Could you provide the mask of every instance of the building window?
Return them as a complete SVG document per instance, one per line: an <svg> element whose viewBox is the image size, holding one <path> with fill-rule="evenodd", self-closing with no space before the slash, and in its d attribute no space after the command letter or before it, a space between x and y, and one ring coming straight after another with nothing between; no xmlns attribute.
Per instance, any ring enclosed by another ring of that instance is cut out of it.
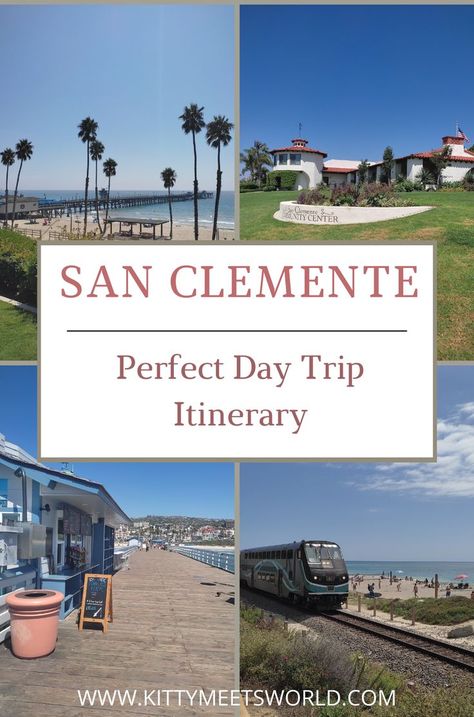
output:
<svg viewBox="0 0 474 717"><path fill-rule="evenodd" d="M288 154L280 154L279 157L279 164L285 164L286 166L288 159Z"/></svg>
<svg viewBox="0 0 474 717"><path fill-rule="evenodd" d="M276 166L278 162L278 155L275 154L273 158L273 165Z"/></svg>
<svg viewBox="0 0 474 717"><path fill-rule="evenodd" d="M299 153L294 153L290 154L290 164L293 165L300 165L301 163L301 154Z"/></svg>
<svg viewBox="0 0 474 717"><path fill-rule="evenodd" d="M6 479L0 479L0 509L3 508L7 508L8 490L8 480Z"/></svg>

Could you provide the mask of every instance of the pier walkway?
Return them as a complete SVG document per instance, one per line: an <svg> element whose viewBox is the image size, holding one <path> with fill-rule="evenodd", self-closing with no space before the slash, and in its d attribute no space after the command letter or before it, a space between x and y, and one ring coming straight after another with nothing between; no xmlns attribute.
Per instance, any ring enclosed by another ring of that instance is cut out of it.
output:
<svg viewBox="0 0 474 717"><path fill-rule="evenodd" d="M16 659L5 644L0 646L0 715L7 717L106 717L141 715L202 715L229 716L235 712L231 707L191 706L185 701L180 708L174 698L170 706L138 706L146 690L190 690L231 690L235 688L234 665L235 613L234 598L234 576L176 553L153 549L148 552L138 551L130 557L129 564L113 577L113 621L106 636L90 628L79 633L76 623L77 610L60 624L57 648L53 654L44 658L28 661ZM129 690L130 695L136 690L135 706L108 706L80 707L77 690Z"/></svg>
<svg viewBox="0 0 474 717"><path fill-rule="evenodd" d="M104 210L109 206L109 211L129 207L138 207L159 204L167 204L170 198L171 203L193 201L193 192L174 192L169 199L167 194L147 193L118 196L111 196L107 202L107 196L100 196L97 201L99 210ZM40 199L38 209L29 212L30 215L36 215L44 217L61 217L65 214L69 215L83 212L85 207L85 201L83 197L74 199L65 199L54 201ZM96 207L96 199L93 191L89 196L87 202L88 212L94 212ZM199 191L197 200L213 198L213 192Z"/></svg>

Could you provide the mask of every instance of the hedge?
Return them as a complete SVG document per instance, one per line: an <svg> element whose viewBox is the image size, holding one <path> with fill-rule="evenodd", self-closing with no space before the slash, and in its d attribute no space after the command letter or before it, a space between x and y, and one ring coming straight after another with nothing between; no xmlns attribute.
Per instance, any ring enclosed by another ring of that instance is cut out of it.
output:
<svg viewBox="0 0 474 717"><path fill-rule="evenodd" d="M298 172L289 170L276 170L268 173L267 178L267 187L273 189L277 189L277 178L281 178L280 189L288 191L294 190L296 184Z"/></svg>
<svg viewBox="0 0 474 717"><path fill-rule="evenodd" d="M37 298L37 268L36 241L8 229L0 229L0 295L25 303L36 306Z"/></svg>

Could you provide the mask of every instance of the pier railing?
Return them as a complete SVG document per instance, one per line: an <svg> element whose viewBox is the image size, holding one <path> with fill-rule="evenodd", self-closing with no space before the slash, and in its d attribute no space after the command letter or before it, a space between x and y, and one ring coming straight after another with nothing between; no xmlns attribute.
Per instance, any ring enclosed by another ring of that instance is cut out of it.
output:
<svg viewBox="0 0 474 717"><path fill-rule="evenodd" d="M138 550L138 546L132 546L134 547L125 548L122 550L117 550L114 554L113 568L115 572L127 565L129 557Z"/></svg>
<svg viewBox="0 0 474 717"><path fill-rule="evenodd" d="M178 546L171 549L174 551L198 561L223 570L233 573L235 572L235 558L233 550L212 550L199 548Z"/></svg>

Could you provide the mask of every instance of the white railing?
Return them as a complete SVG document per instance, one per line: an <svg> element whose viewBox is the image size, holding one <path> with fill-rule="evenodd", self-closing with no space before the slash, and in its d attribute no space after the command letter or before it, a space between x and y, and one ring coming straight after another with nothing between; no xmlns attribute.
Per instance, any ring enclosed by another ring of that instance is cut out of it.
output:
<svg viewBox="0 0 474 717"><path fill-rule="evenodd" d="M185 556L223 570L234 573L235 569L235 559L233 550L219 550L217 549L213 550L191 547L178 546L171 549Z"/></svg>

